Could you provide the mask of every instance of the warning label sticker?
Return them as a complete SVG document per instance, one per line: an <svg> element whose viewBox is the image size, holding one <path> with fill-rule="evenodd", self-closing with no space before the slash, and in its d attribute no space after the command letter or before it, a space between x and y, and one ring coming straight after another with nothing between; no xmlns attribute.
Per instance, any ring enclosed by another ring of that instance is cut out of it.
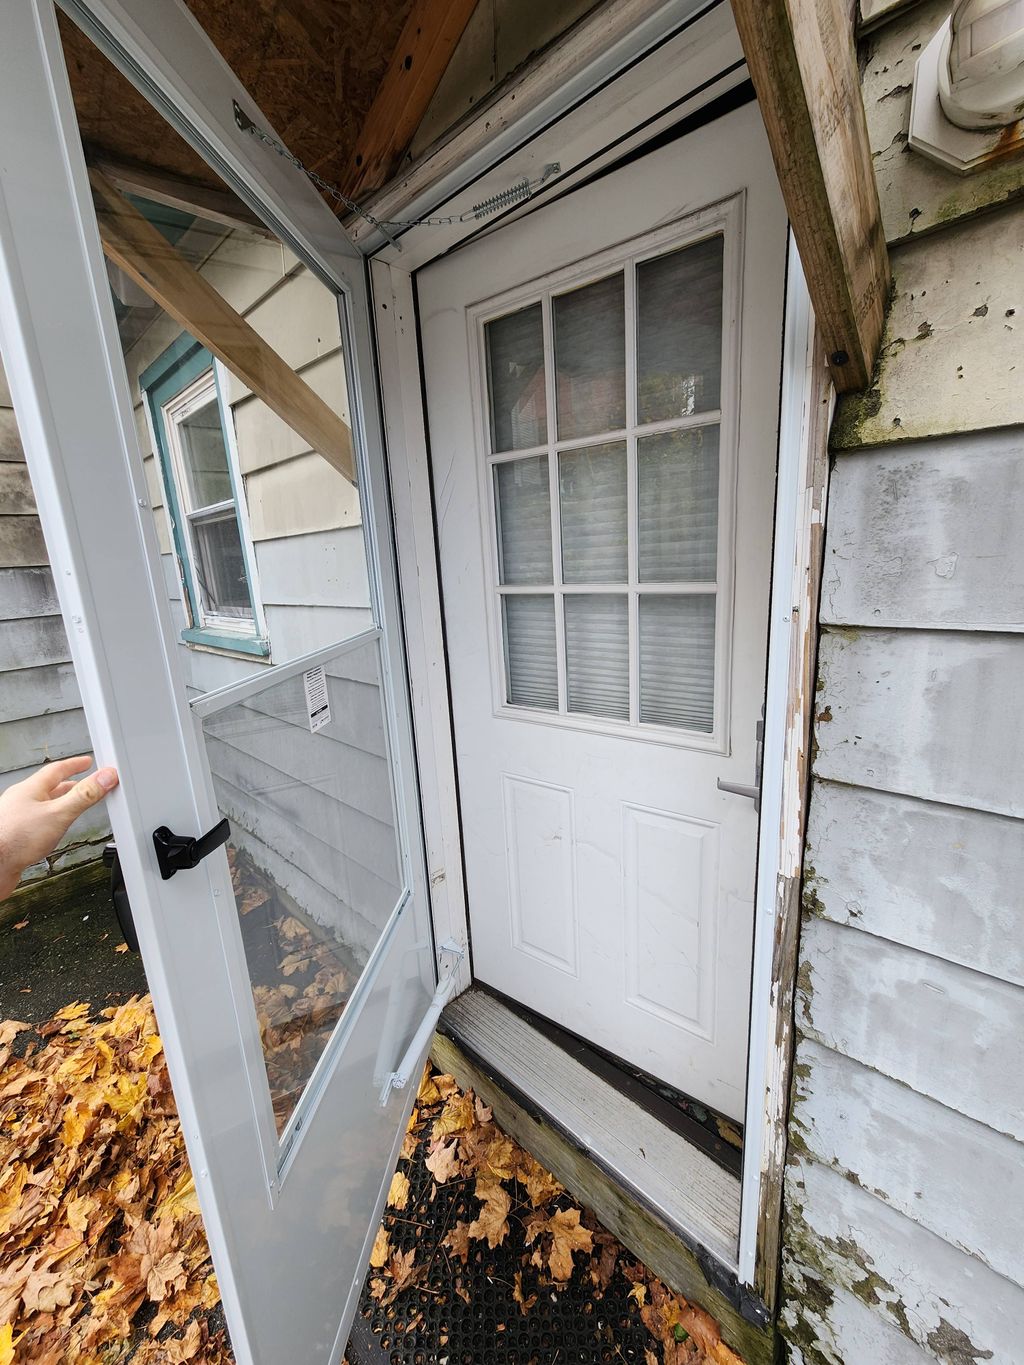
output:
<svg viewBox="0 0 1024 1365"><path fill-rule="evenodd" d="M303 678L310 730L314 733L331 722L331 713L324 666L319 666L303 673Z"/></svg>

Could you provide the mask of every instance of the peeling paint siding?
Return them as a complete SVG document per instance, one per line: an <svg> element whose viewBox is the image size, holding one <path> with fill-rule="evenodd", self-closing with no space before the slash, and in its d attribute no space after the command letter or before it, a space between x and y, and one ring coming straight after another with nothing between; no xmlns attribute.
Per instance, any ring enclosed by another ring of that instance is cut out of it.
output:
<svg viewBox="0 0 1024 1365"><path fill-rule="evenodd" d="M1024 1207L1024 1171L1019 1142L916 1092L874 1069L805 1038L797 1051L798 1076L793 1097L792 1121L807 1155L845 1176L852 1177L885 1204L978 1259L1019 1286L1024 1282L1024 1248L1017 1219L1006 1216L1007 1210Z"/></svg>
<svg viewBox="0 0 1024 1365"><path fill-rule="evenodd" d="M822 634L820 647L816 776L886 791L1013 816L1024 816L1024 727L1016 723L1016 704L1024 668L1024 635L937 631L851 630L828 627Z"/></svg>
<svg viewBox="0 0 1024 1365"><path fill-rule="evenodd" d="M812 913L1000 979L1024 987L1024 936L1020 932L1020 901L1024 878L1024 822L975 811L818 780L809 817L804 903Z"/></svg>
<svg viewBox="0 0 1024 1365"><path fill-rule="evenodd" d="M807 1306L800 1320L801 1329L813 1334L813 1338L790 1346L789 1365L930 1365L934 1357L920 1349L897 1329L867 1308L857 1297L839 1289L829 1291L827 1302L819 1302L822 1292L820 1283L812 1273L806 1271L795 1275L786 1283L791 1300L803 1300ZM783 1326L794 1332L787 1309L783 1316Z"/></svg>
<svg viewBox="0 0 1024 1365"><path fill-rule="evenodd" d="M832 439L833 449L840 450L901 440L1019 425L1023 418L1021 394L1024 389L1024 204L1019 204L891 250L893 295L873 384L864 395L852 395L841 402Z"/></svg>
<svg viewBox="0 0 1024 1365"><path fill-rule="evenodd" d="M793 1363L845 1365L1024 1361L1024 1263L1019 1226L1024 1174L1024 732L1017 718L1024 654L1024 163L1008 161L962 180L906 149L912 68L918 51L950 9L949 0L902 5L876 0L861 49L863 89L895 282L882 350L870 390L840 403L833 429L809 822L806 846L782 1265L782 1327Z"/></svg>
<svg viewBox="0 0 1024 1365"><path fill-rule="evenodd" d="M786 1181L786 1202L789 1208L789 1248L782 1273L794 1298L812 1274L833 1294L856 1298L866 1313L889 1321L893 1331L903 1332L934 1361L935 1356L954 1365L990 1360L1009 1365L1018 1360L1024 1336L1024 1291L884 1204L854 1182L812 1160L800 1158L791 1164ZM850 1354L847 1360L890 1361L890 1354L862 1357Z"/></svg>
<svg viewBox="0 0 1024 1365"><path fill-rule="evenodd" d="M787 1202L790 1209L790 1241L783 1273L787 1279L800 1277L801 1266L812 1267L832 1289L855 1297L865 1306L885 1317L924 1350L931 1352L935 1341L947 1342L946 1354L938 1356L957 1365L988 1359L1006 1365L1018 1360L1024 1335L1024 1290L893 1209L854 1182L814 1160L801 1157L793 1161L787 1174ZM954 1349L955 1342L974 1342L974 1356Z"/></svg>
<svg viewBox="0 0 1024 1365"><path fill-rule="evenodd" d="M797 1022L802 1031L833 1050L861 1061L917 1091L994 1128L1024 1140L1024 1049L1019 1045L1024 1014L1024 990L852 928L813 918L805 924L801 953L801 982L798 990Z"/></svg>
<svg viewBox="0 0 1024 1365"><path fill-rule="evenodd" d="M1024 536L1021 532L1020 510L1024 503L1024 428L1018 428L867 449L840 460L833 474L834 499L822 588L821 621L828 624L1024 631Z"/></svg>
<svg viewBox="0 0 1024 1365"><path fill-rule="evenodd" d="M890 243L905 241L1024 195L1024 158L1017 156L996 161L969 176L962 176L911 150L907 142L916 59L951 11L951 0L930 0L908 7L866 37L862 44L862 88L885 234Z"/></svg>

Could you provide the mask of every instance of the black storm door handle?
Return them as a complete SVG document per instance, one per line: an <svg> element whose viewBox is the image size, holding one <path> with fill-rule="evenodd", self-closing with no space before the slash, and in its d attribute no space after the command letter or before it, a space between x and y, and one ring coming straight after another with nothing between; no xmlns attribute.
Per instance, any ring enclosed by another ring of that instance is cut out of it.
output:
<svg viewBox="0 0 1024 1365"><path fill-rule="evenodd" d="M203 835L197 838L176 835L166 826L159 827L152 835L162 879L168 880L179 871L196 867L200 861L226 842L230 836L230 822L225 818Z"/></svg>

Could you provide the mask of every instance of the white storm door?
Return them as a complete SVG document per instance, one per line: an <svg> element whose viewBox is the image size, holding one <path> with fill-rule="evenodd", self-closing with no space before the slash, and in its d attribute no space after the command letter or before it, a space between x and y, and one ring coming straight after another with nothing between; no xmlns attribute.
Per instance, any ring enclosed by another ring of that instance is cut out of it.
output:
<svg viewBox="0 0 1024 1365"><path fill-rule="evenodd" d="M764 693L787 221L757 107L752 103L425 268L418 285L467 873L474 976L551 1020L734 1118L743 1117L757 820L752 800L717 786L754 784L756 735Z"/></svg>
<svg viewBox="0 0 1024 1365"><path fill-rule="evenodd" d="M362 261L299 171L235 126L232 101L261 117L184 7L173 0L70 4L60 30L51 0L22 0L5 8L0 60L0 323L4 358L97 757L122 775L109 809L237 1359L241 1365L324 1365L340 1361L412 1094L386 1085L415 1037L435 988ZM190 434L189 475L223 514L193 545L203 601L242 600L248 554L267 583L284 563L305 594L286 611L279 593L267 607L270 643L260 640L251 611L217 626L235 633L189 646L201 623L185 617L168 537L175 514L153 513L162 492L146 416L146 347L185 384L206 361L181 322L106 270L64 51L76 53L75 77L98 68L103 92L129 91L124 72L157 101L169 124L149 145L185 138L271 230L169 217L139 195L116 209L170 295L183 271L211 307L188 317L213 348L226 302L272 345L262 381L227 344L215 377L223 408L218 436L213 406ZM196 838L228 816L229 832L199 864L161 878L153 833L160 827ZM225 451L234 442L251 500L251 548L242 551ZM326 532L274 539L266 517L322 513L324 503L338 513ZM359 601L323 605L343 566L342 546L359 562L349 584ZM320 456L342 463L354 449L360 494ZM317 644L312 656L297 658L296 640Z"/></svg>

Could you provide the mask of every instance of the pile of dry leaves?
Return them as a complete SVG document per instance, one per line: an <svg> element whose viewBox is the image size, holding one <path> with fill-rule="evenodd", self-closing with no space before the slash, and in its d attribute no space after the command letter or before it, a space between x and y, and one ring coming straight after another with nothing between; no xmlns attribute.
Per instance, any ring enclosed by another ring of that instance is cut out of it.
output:
<svg viewBox="0 0 1024 1365"><path fill-rule="evenodd" d="M67 1365L117 1365L130 1359L136 1365L228 1365L232 1358L222 1330L211 1330L208 1314L220 1301L150 1001L137 997L92 1019L88 1004L71 1004L38 1030L45 1042L32 1041L19 1057L11 1044L31 1027L11 1021L0 1024L0 1365Z"/></svg>
<svg viewBox="0 0 1024 1365"><path fill-rule="evenodd" d="M474 1219L457 1221L444 1233L442 1245L453 1270L452 1291L469 1302L470 1292L457 1267L467 1266L475 1244L504 1249L506 1258L521 1265L514 1273L513 1301L526 1316L537 1302L538 1289L563 1287L574 1274L587 1277L592 1298L600 1300L618 1271L624 1274L632 1286L628 1295L657 1345L646 1348L646 1365L743 1365L740 1359L722 1340L717 1323L706 1312L672 1293L587 1213L574 1205L556 1179L494 1124L491 1110L469 1091L461 1091L452 1076L434 1073L426 1068L388 1197L388 1206L372 1252L370 1294L383 1307L413 1294L422 1283L436 1235L422 1234L422 1249L410 1242L401 1225L409 1203L411 1163L423 1162L434 1180L432 1195L450 1182L470 1183L479 1206ZM416 1328L416 1309L405 1316L405 1331ZM524 1273L530 1273L531 1287L524 1290Z"/></svg>
<svg viewBox="0 0 1024 1365"><path fill-rule="evenodd" d="M278 1134L283 1130L348 1001L356 974L344 959L343 947L297 908L245 851L230 847L227 852L257 1013Z"/></svg>
<svg viewBox="0 0 1024 1365"><path fill-rule="evenodd" d="M85 1003L67 1006L22 1049L28 1024L0 1023L0 1365L232 1365L223 1328L210 1326L219 1296L149 997L138 997L93 1019ZM583 1275L588 1297L599 1301L616 1274L625 1274L632 1287L628 1296L652 1337L645 1365L742 1365L707 1314L671 1293L568 1196L553 1176L495 1126L490 1110L453 1080L426 1069L371 1259L370 1297L382 1306L415 1299L440 1238L452 1294L469 1301L471 1277L462 1273L479 1246L497 1250L513 1265L512 1310L529 1315L539 1290ZM434 1191L457 1182L472 1189L476 1215L440 1229L424 1221L412 1246L398 1234L410 1196L410 1175Z"/></svg>

